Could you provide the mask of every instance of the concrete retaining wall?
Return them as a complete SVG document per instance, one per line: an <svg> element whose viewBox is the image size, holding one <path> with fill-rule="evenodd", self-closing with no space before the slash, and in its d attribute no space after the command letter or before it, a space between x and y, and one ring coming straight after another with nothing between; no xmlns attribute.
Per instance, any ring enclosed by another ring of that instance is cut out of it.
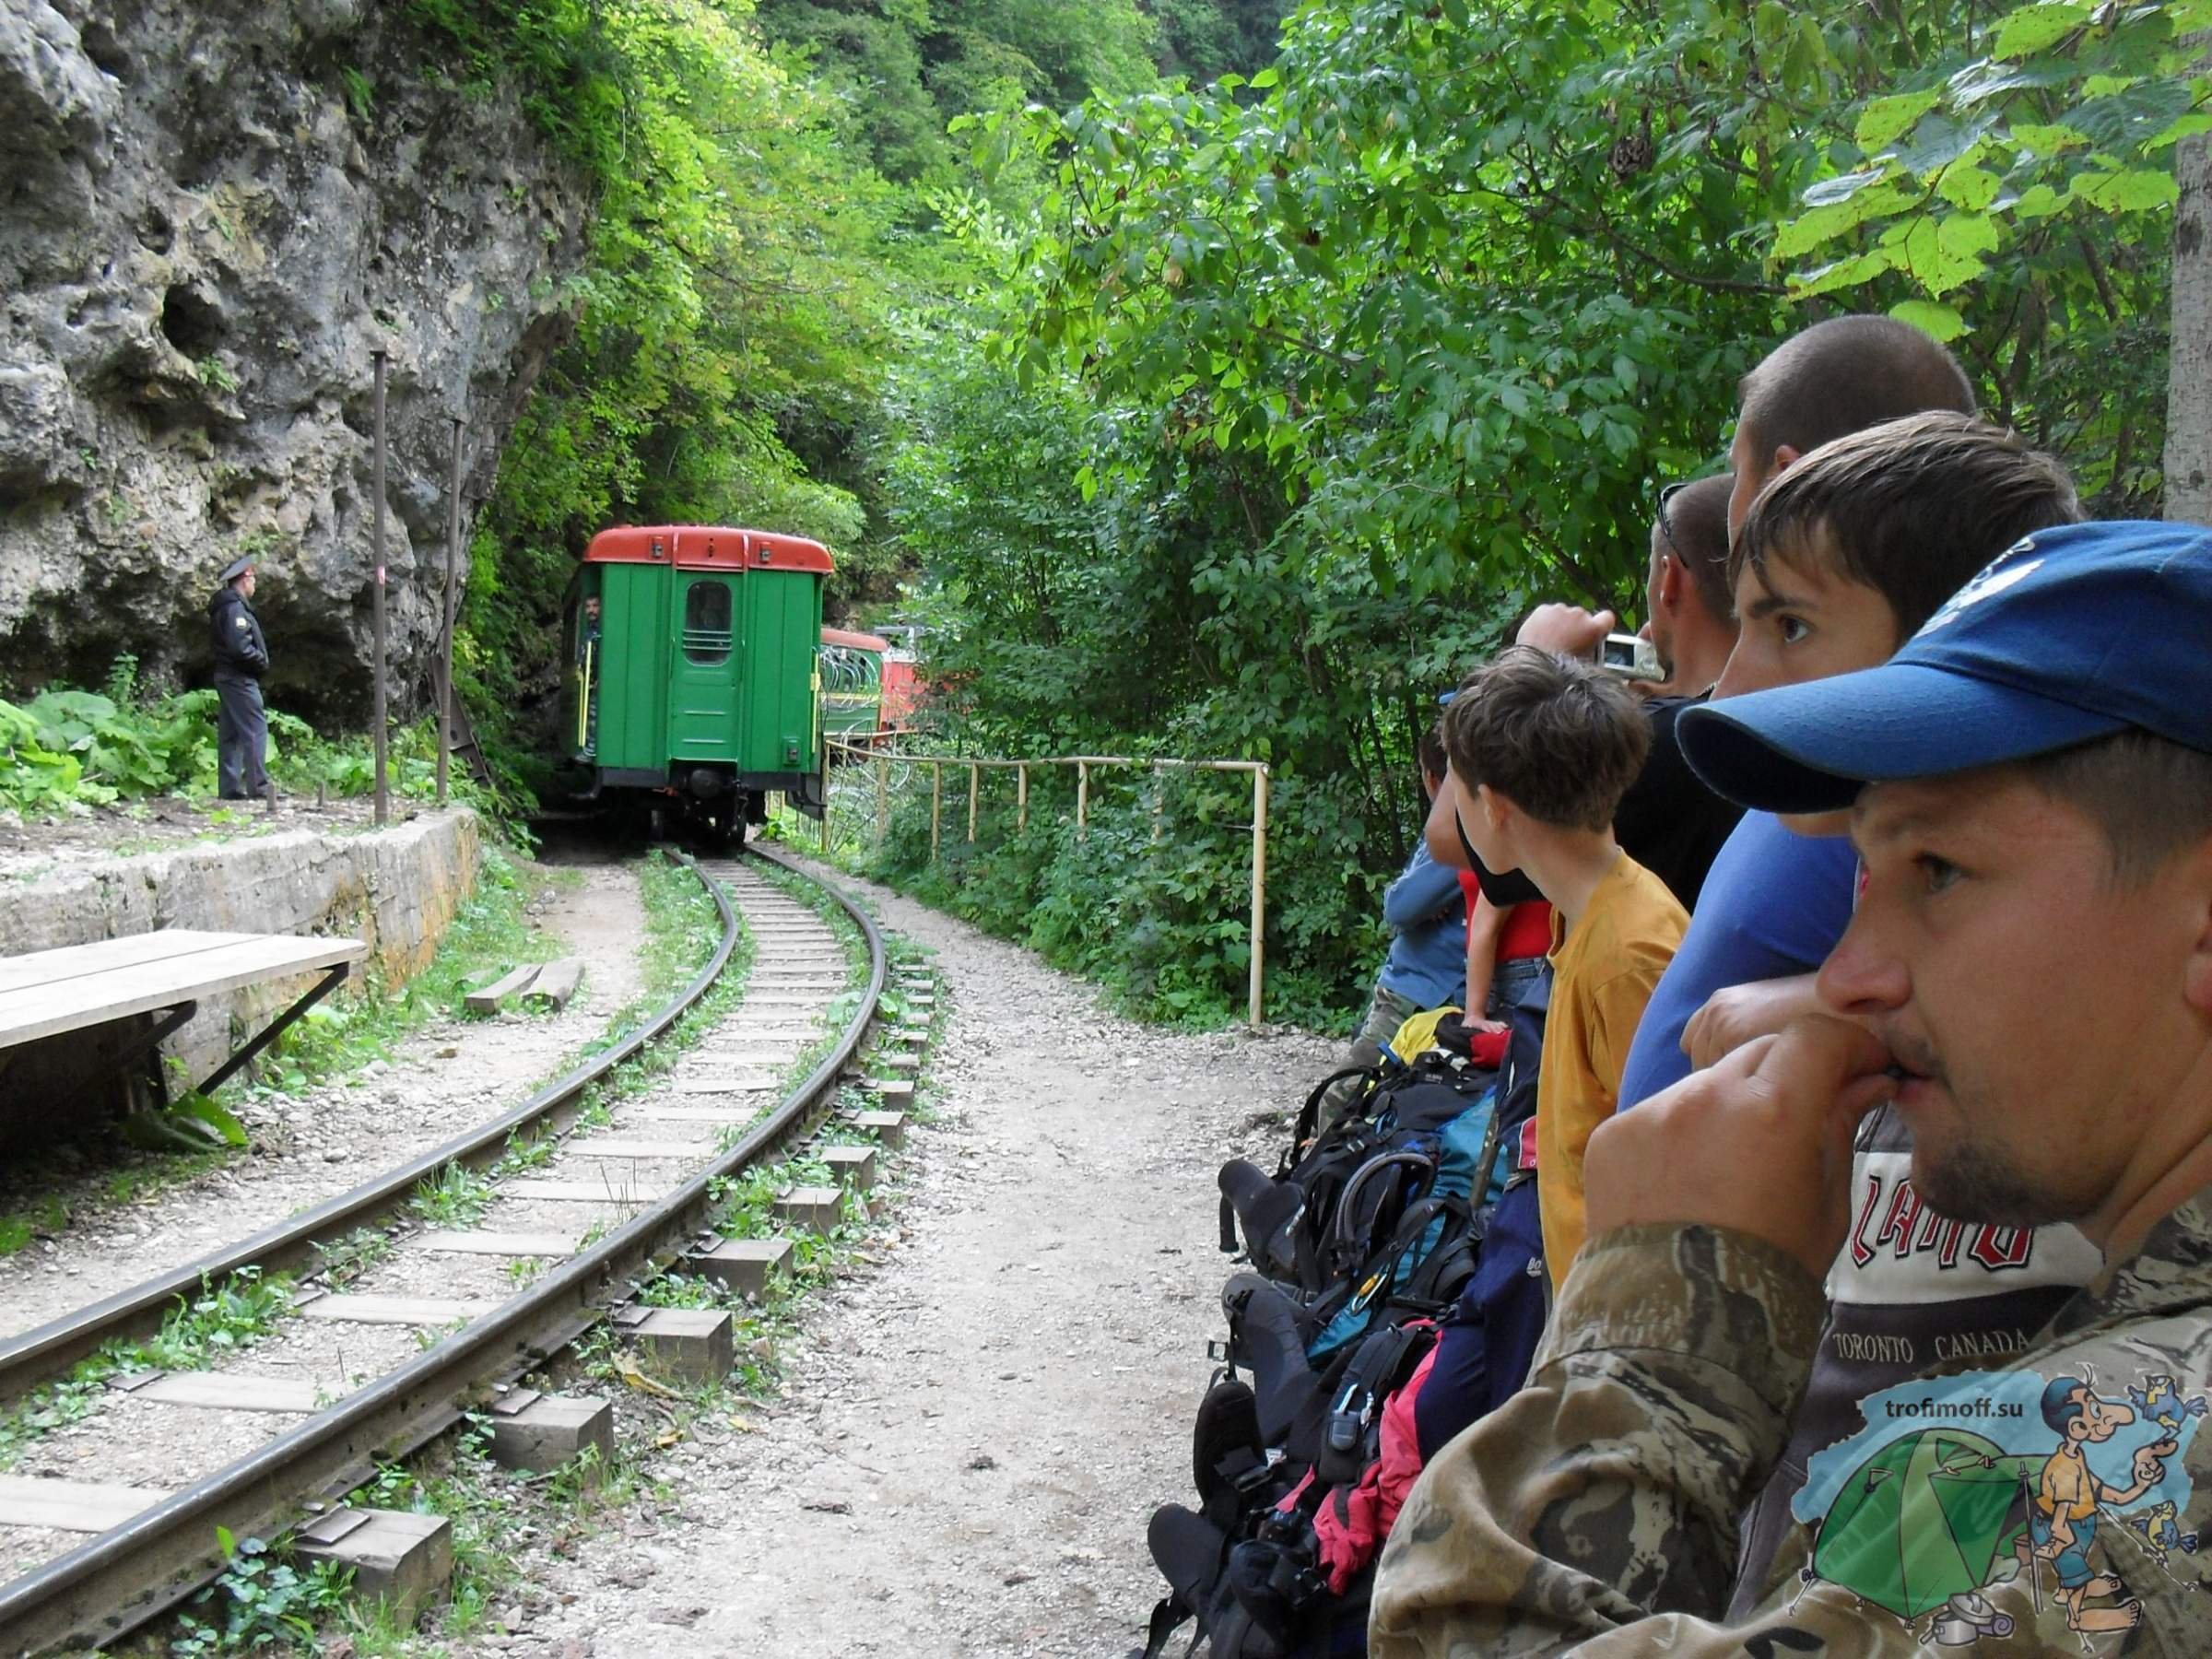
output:
<svg viewBox="0 0 2212 1659"><path fill-rule="evenodd" d="M11 955L166 928L359 937L369 943L371 956L357 970L395 985L427 966L453 914L474 888L480 847L479 823L466 808L424 816L382 831L328 834L303 830L82 865L30 880L0 882L0 955ZM194 1080L213 1071L234 1047L233 1036L257 1030L314 981L309 978L267 982L203 1001L198 1014L163 1046ZM0 1101L19 1095L31 1057L21 1053L0 1078Z"/></svg>

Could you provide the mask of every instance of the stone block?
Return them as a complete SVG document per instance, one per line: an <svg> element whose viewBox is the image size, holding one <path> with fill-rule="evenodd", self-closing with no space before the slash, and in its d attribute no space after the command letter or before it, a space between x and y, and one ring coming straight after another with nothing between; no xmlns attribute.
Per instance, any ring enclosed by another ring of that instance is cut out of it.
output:
<svg viewBox="0 0 2212 1659"><path fill-rule="evenodd" d="M354 1594L365 1601L385 1605L396 1629L411 1630L423 1612L443 1601L449 1594L453 1565L452 1523L445 1516L413 1512L342 1508L315 1520L295 1535L295 1552L310 1562L329 1561L351 1571Z"/></svg>
<svg viewBox="0 0 2212 1659"><path fill-rule="evenodd" d="M712 1385L726 1377L734 1366L733 1323L729 1312L713 1310L641 1308L634 1306L617 1317L617 1324L635 1342L641 1363L651 1373L698 1385Z"/></svg>
<svg viewBox="0 0 2212 1659"><path fill-rule="evenodd" d="M771 1275L789 1271L793 1258L793 1246L786 1238L727 1240L690 1257L689 1267L728 1288L756 1298L764 1292Z"/></svg>
<svg viewBox="0 0 2212 1659"><path fill-rule="evenodd" d="M604 1469L615 1454L612 1403L598 1398L550 1395L517 1387L500 1398L490 1408L492 1430L491 1456L504 1467L543 1472L564 1466L591 1448L597 1451L597 1467Z"/></svg>
<svg viewBox="0 0 2212 1659"><path fill-rule="evenodd" d="M857 1127L875 1135L885 1147L894 1149L903 1146L906 1137L907 1115L903 1112L888 1111L865 1111L853 1114L850 1121Z"/></svg>
<svg viewBox="0 0 2212 1659"><path fill-rule="evenodd" d="M826 1234L836 1227L844 1215L845 1194L840 1187L794 1187L778 1198L773 1207L778 1219L785 1224Z"/></svg>
<svg viewBox="0 0 2212 1659"><path fill-rule="evenodd" d="M878 1175L877 1148L871 1147L855 1145L835 1145L823 1147L820 1156L842 1183L857 1191L865 1191L874 1185Z"/></svg>

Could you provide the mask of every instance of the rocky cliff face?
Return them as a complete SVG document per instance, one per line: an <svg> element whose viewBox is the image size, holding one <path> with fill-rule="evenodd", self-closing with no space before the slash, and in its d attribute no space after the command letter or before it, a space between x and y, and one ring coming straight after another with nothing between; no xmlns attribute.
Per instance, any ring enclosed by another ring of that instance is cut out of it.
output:
<svg viewBox="0 0 2212 1659"><path fill-rule="evenodd" d="M569 330L561 280L579 265L588 206L582 182L558 161L515 101L441 84L432 45L396 0L6 0L0 16L0 684L20 690L54 677L98 683L115 653L131 651L159 677L193 678L208 664L205 609L221 566L245 551L264 559L257 599L275 657L271 702L304 713L356 714L371 695L372 351L386 349L389 688L397 707L418 707L429 683L440 624L452 418L465 420L464 535L529 384Z"/></svg>

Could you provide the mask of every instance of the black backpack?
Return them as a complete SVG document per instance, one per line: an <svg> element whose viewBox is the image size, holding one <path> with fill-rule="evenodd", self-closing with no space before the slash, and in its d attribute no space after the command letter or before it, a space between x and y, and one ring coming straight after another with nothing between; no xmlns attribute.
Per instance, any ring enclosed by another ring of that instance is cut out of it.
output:
<svg viewBox="0 0 2212 1659"><path fill-rule="evenodd" d="M1340 1595L1330 1592L1314 1558L1313 1515L1333 1490L1353 1484L1380 1455L1381 1408L1411 1377L1436 1340L1432 1322L1413 1321L1377 1327L1331 1368L1329 1384L1287 1429L1264 1420L1260 1394L1227 1369L1217 1373L1201 1405L1194 1432L1194 1477L1201 1500L1196 1510L1171 1503L1155 1512L1148 1528L1147 1545L1171 1590L1151 1614L1145 1657L1160 1659L1178 1627L1195 1618L1192 1646L1207 1638L1213 1659L1318 1659L1363 1653L1371 1564ZM1305 1481L1295 1505L1279 1507Z"/></svg>
<svg viewBox="0 0 2212 1659"><path fill-rule="evenodd" d="M1460 1056L1431 1056L1375 1071L1347 1116L1309 1145L1322 1096L1342 1073L1314 1089L1273 1179L1246 1161L1221 1171L1223 1249L1246 1248L1253 1266L1231 1277L1222 1297L1230 1333L1193 1430L1197 1510L1171 1503L1154 1513L1147 1543L1171 1591L1153 1611L1145 1655L1159 1659L1179 1626L1194 1618L1215 1659L1325 1659L1363 1654L1371 1566L1339 1595L1330 1594L1313 1560L1312 1514L1331 1491L1353 1485L1379 1457L1382 1410L1439 1339L1436 1317L1449 1309L1476 1270L1488 1220L1533 1112L1548 984L1547 972L1514 1008L1505 1066L1496 1074L1472 1067ZM1472 1187L1464 1196L1437 1192L1438 1138L1494 1088ZM1318 1340L1359 1304L1372 1315L1358 1337L1314 1358ZM1277 1507L1311 1474L1312 1478L1291 1509Z"/></svg>
<svg viewBox="0 0 2212 1659"><path fill-rule="evenodd" d="M1249 1160L1232 1160L1219 1171L1221 1247L1225 1253L1242 1252L1256 1272L1288 1288L1312 1312L1316 1336L1346 1305L1387 1291L1402 1301L1448 1301L1472 1265L1450 1255L1486 1197L1496 1147L1488 1112L1498 1074L1454 1053L1437 1053L1382 1071L1348 1070L1324 1079L1309 1096L1273 1178ZM1322 1100L1335 1084L1350 1076L1370 1080L1352 1108L1318 1138L1312 1134Z"/></svg>

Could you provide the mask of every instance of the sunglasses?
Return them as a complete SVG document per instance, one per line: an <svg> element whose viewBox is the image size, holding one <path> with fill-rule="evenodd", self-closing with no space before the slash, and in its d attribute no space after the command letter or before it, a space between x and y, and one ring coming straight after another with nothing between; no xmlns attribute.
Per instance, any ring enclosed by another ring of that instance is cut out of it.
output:
<svg viewBox="0 0 2212 1659"><path fill-rule="evenodd" d="M1672 483L1661 489L1657 499L1657 522L1661 534L1669 547L1679 556L1682 550L1672 527L1668 506L1674 498L1691 485L1693 480Z"/></svg>

